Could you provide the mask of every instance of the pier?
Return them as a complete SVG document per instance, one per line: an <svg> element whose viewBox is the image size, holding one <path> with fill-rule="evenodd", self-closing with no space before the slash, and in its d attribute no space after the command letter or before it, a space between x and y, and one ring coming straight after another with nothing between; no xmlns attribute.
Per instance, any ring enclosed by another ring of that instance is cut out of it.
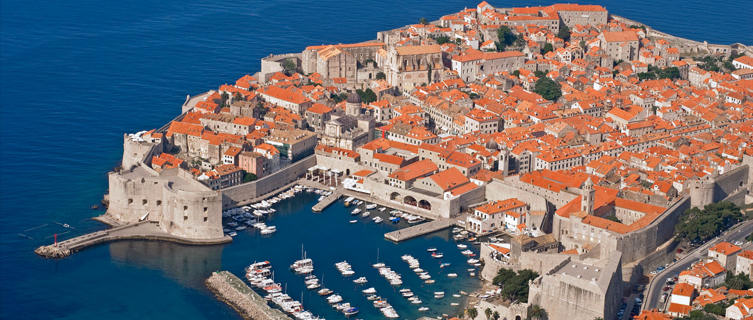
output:
<svg viewBox="0 0 753 320"><path fill-rule="evenodd" d="M406 228L385 233L384 237L389 240L396 242L398 242L406 240L448 228L454 224L454 219L449 219L441 218L436 220L420 224Z"/></svg>
<svg viewBox="0 0 753 320"><path fill-rule="evenodd" d="M136 223L123 225L82 235L49 245L38 247L35 251L36 254L46 258L63 258L68 256L87 247L107 242L123 240L134 240L138 239L147 240L160 240L186 244L199 245L220 244L232 241L232 237L226 236L221 238L201 240L183 238L172 235L165 232L160 229L158 223L153 221L143 221Z"/></svg>
<svg viewBox="0 0 753 320"><path fill-rule="evenodd" d="M322 211L327 207L336 201L343 195L343 191L342 188L338 188L332 192L332 194L326 197L321 201L316 204L312 207L312 211L316 212L320 212Z"/></svg>
<svg viewBox="0 0 753 320"><path fill-rule="evenodd" d="M279 310L273 308L268 305L265 299L255 292L239 278L233 274L227 271L214 272L205 282L206 287L215 294L219 299L233 308L245 319L264 320L293 320Z"/></svg>

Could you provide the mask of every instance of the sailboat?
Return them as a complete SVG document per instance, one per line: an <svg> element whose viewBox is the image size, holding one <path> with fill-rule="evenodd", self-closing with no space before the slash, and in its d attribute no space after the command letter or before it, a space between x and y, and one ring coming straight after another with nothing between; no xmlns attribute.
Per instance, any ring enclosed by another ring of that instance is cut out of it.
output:
<svg viewBox="0 0 753 320"><path fill-rule="evenodd" d="M379 249L378 247L377 256L377 263L376 263L372 265L373 267L379 269L377 268L381 268L385 266L385 264L383 263L379 263Z"/></svg>

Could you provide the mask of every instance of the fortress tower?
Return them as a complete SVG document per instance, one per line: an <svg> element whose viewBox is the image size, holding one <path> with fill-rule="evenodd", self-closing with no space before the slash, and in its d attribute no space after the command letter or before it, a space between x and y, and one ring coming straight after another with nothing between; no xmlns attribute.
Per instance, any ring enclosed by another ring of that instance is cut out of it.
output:
<svg viewBox="0 0 753 320"><path fill-rule="evenodd" d="M498 165L498 170L502 172L504 177L508 176L509 172L509 150L505 147L503 147L501 151L500 150Z"/></svg>
<svg viewBox="0 0 753 320"><path fill-rule="evenodd" d="M581 210L589 214L593 214L595 193L594 185L590 177L583 183L582 189Z"/></svg>

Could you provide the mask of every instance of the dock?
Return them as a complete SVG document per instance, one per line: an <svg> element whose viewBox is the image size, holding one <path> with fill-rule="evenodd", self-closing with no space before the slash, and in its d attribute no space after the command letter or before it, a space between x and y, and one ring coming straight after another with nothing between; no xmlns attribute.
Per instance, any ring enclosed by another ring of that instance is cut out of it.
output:
<svg viewBox="0 0 753 320"><path fill-rule="evenodd" d="M448 219L443 218L420 224L406 228L385 233L384 237L389 240L396 242L403 241L448 228L455 223L453 219Z"/></svg>
<svg viewBox="0 0 753 320"><path fill-rule="evenodd" d="M205 286L211 291L222 301L230 306L239 313L239 315L245 319L264 320L293 320L280 310L272 308L268 305L265 299L255 292L245 283L239 278L232 273L225 271L214 272L205 282Z"/></svg>
<svg viewBox="0 0 753 320"><path fill-rule="evenodd" d="M144 221L135 223L123 225L82 235L49 245L38 247L35 251L36 254L46 258L63 258L90 246L112 241L141 239L144 240L160 240L186 244L199 245L219 244L224 243L231 242L232 238L228 236L223 236L222 238L202 240L188 239L172 235L165 232L160 229L158 223L153 221Z"/></svg>
<svg viewBox="0 0 753 320"><path fill-rule="evenodd" d="M343 194L343 189L341 188L337 188L328 196L323 199L312 207L312 211L316 212L320 212L339 199Z"/></svg>

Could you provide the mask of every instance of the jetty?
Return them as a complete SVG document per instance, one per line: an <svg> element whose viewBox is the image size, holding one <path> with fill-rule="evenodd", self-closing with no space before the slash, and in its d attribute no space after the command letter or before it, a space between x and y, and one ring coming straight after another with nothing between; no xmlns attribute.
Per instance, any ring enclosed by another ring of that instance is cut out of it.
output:
<svg viewBox="0 0 753 320"><path fill-rule="evenodd" d="M232 273L227 271L214 272L205 282L206 287L216 295L219 299L233 308L245 319L264 320L293 320L279 310L273 308L268 305L265 299L255 292L239 278Z"/></svg>
<svg viewBox="0 0 753 320"><path fill-rule="evenodd" d="M316 212L320 212L322 211L327 207L339 199L343 194L343 189L341 188L337 188L328 196L323 199L312 207L312 211Z"/></svg>
<svg viewBox="0 0 753 320"><path fill-rule="evenodd" d="M455 223L453 219L440 218L436 220L420 224L406 228L389 232L384 234L385 238L392 241L397 242L403 241L448 228Z"/></svg>
<svg viewBox="0 0 753 320"><path fill-rule="evenodd" d="M64 258L87 247L107 242L123 240L158 240L195 245L203 245L227 243L232 241L232 237L224 236L221 238L204 240L188 239L169 234L161 230L157 222L153 221L143 221L135 223L122 225L107 229L85 234L49 245L38 247L35 251L36 254L46 258Z"/></svg>

